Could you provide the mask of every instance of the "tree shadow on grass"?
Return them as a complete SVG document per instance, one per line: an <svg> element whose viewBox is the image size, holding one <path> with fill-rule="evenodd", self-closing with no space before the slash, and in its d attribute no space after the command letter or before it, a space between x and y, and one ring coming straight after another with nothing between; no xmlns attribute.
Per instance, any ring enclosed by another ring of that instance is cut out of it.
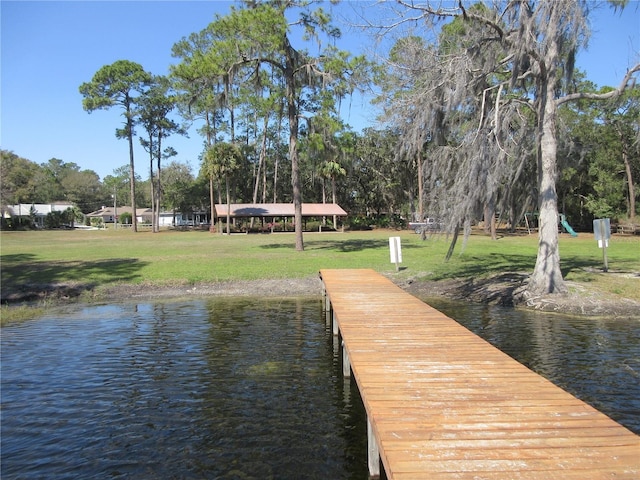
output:
<svg viewBox="0 0 640 480"><path fill-rule="evenodd" d="M140 278L139 270L147 264L132 258L117 258L105 260L89 261L43 261L37 260L35 255L25 254L17 255L2 255L2 261L0 299L3 303L34 300L53 296L64 297L75 297L100 285L117 282L128 283Z"/></svg>
<svg viewBox="0 0 640 480"><path fill-rule="evenodd" d="M305 241L305 251L310 250L333 250L344 253L368 250L385 249L389 249L389 244L388 240L380 239L347 239L345 240L327 240ZM290 243L280 243L261 246L261 248L268 249L276 249L283 248L290 249L294 246ZM403 244L401 248L406 249L417 248L417 246L412 244Z"/></svg>
<svg viewBox="0 0 640 480"><path fill-rule="evenodd" d="M452 260L443 264L443 270L432 277L433 280L443 280L486 277L509 271L513 272L532 271L536 260L535 256L491 253L486 255L478 256L454 256Z"/></svg>
<svg viewBox="0 0 640 480"><path fill-rule="evenodd" d="M456 257L455 254L450 262L443 263L443 268L432 277L433 280L445 280L480 279L500 275L515 273L530 275L534 269L537 255L525 255L506 253L489 253L491 254L469 256L463 255ZM586 271L597 271L602 269L602 261L591 256L563 256L560 265L562 274L564 278L575 272ZM616 266L619 271L625 271L634 272L635 261L616 260Z"/></svg>

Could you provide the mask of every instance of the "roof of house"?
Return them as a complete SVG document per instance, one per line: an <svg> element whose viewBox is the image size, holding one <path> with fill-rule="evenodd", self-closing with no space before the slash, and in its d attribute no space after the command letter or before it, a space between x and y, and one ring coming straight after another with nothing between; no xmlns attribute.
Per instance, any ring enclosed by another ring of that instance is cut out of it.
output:
<svg viewBox="0 0 640 480"><path fill-rule="evenodd" d="M294 208L294 204L283 203L248 204L230 204L230 217L293 217L295 213ZM307 217L328 216L346 216L347 214L338 204L302 203L302 215ZM216 204L215 208L217 216L226 216L228 208L226 204Z"/></svg>
<svg viewBox="0 0 640 480"><path fill-rule="evenodd" d="M108 207L104 207L96 211L87 214L87 216L91 217L114 216L114 209L113 205ZM146 216L151 215L152 212L150 208L136 208L136 216ZM132 208L129 206L119 206L115 209L118 216L124 213L132 213Z"/></svg>

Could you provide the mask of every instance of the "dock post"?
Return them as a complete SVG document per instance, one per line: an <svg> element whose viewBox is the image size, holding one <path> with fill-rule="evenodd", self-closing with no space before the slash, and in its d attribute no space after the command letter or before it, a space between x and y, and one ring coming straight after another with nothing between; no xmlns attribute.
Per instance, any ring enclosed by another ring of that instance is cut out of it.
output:
<svg viewBox="0 0 640 480"><path fill-rule="evenodd" d="M337 318L337 316L334 310L332 308L331 312L332 320L332 332L335 337L339 334L339 328Z"/></svg>
<svg viewBox="0 0 640 480"><path fill-rule="evenodd" d="M368 451L368 464L369 474L370 478L380 478L380 461L378 444L376 439L373 430L370 419L367 413L367 429Z"/></svg>
<svg viewBox="0 0 640 480"><path fill-rule="evenodd" d="M342 348L343 372L343 377L346 378L350 377L351 373L351 369L350 364L349 355L346 348L344 341L341 342Z"/></svg>
<svg viewBox="0 0 640 480"><path fill-rule="evenodd" d="M331 302L324 281L321 282L321 283L323 303L323 310L326 316L326 323L328 327L329 325L330 320Z"/></svg>
<svg viewBox="0 0 640 480"><path fill-rule="evenodd" d="M325 311L327 311L331 309L331 303L329 297L329 296L326 290L326 287L323 282L322 287L322 293L324 301L324 307Z"/></svg>

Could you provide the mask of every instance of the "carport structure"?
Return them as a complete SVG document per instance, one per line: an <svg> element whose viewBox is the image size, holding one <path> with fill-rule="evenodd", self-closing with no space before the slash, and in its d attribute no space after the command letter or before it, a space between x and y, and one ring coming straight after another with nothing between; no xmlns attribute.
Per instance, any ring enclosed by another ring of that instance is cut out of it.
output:
<svg viewBox="0 0 640 480"><path fill-rule="evenodd" d="M264 231L264 224L265 218L273 219L280 218L293 218L295 214L294 203L266 203L260 204L247 203L243 204L231 204L228 208L227 204L215 204L216 216L221 219L226 219L228 209L230 214L230 218L259 218ZM302 203L302 214L303 218L315 217L319 218L326 217L344 217L348 214L338 205L333 203ZM273 226L269 227L272 231Z"/></svg>

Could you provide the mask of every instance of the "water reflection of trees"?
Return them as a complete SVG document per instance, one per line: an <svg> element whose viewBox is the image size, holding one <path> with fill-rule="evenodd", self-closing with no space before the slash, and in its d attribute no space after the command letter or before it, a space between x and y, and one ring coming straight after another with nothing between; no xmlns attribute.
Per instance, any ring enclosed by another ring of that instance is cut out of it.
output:
<svg viewBox="0 0 640 480"><path fill-rule="evenodd" d="M352 466L353 455L348 444L350 438L343 432L354 428L345 424L352 419L353 402L345 402L342 379L335 367L333 353L322 316L320 299L235 298L210 299L206 304L209 326L204 348L209 372L206 411L208 426L207 448L211 457L226 460L210 466L217 475L230 475L232 469L242 465L241 472L245 475L263 474L267 476L276 460L279 466L275 474L280 478L293 478L302 471L312 476L314 472L342 472L359 466ZM361 472L366 474L366 453L362 452ZM239 434L242 439L241 445L237 443Z"/></svg>

